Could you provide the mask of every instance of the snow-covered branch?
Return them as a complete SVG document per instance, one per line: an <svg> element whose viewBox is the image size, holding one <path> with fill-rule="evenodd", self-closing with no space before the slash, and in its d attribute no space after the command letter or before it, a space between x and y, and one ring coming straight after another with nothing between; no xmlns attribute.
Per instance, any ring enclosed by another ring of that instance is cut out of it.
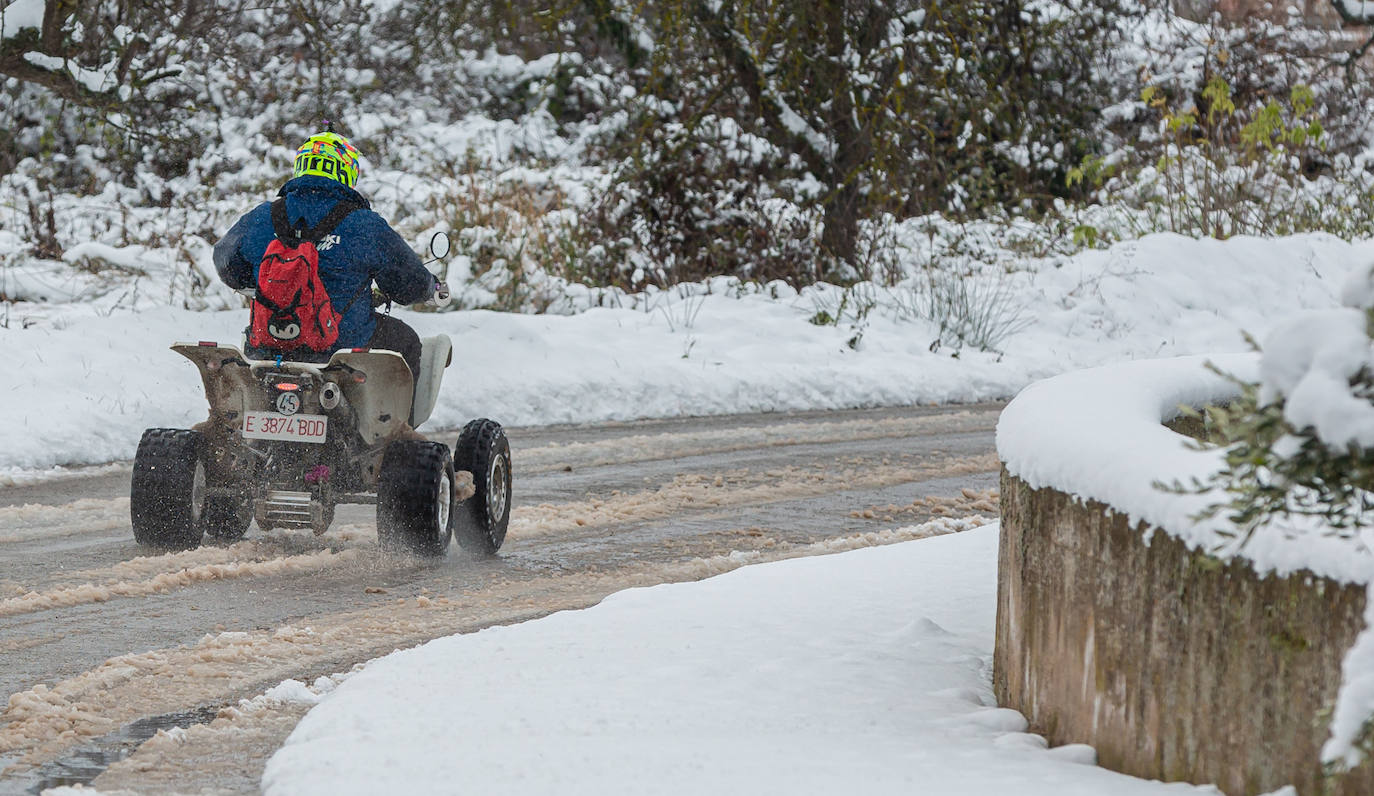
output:
<svg viewBox="0 0 1374 796"><path fill-rule="evenodd" d="M107 73L95 70L87 70L56 57L36 52L19 52L0 55L0 74L45 87L65 99L86 107L108 110L117 107L121 100L116 86L111 85L104 89L93 89L92 86L107 86Z"/></svg>
<svg viewBox="0 0 1374 796"><path fill-rule="evenodd" d="M1374 21L1374 3L1369 0L1331 0L1333 7L1341 18L1348 23L1355 24L1369 24Z"/></svg>
<svg viewBox="0 0 1374 796"><path fill-rule="evenodd" d="M44 19L45 5L43 0L16 0L0 10L0 43L16 37L25 30L42 31Z"/></svg>
<svg viewBox="0 0 1374 796"><path fill-rule="evenodd" d="M78 18L79 4L57 0L16 0L0 11L0 74L46 88L65 100L100 111L116 110L128 100L136 89L181 73L181 68L168 65L165 51L154 58L144 58L151 51L145 32L136 32L131 26L119 24L95 37L89 22Z"/></svg>
<svg viewBox="0 0 1374 796"><path fill-rule="evenodd" d="M768 136L785 149L799 155L815 175L828 175L835 150L834 142L816 130L793 109L764 73L751 44L732 24L730 7L718 0L697 0L693 6L694 14L720 55L735 73L740 83L748 93L751 102L766 124Z"/></svg>

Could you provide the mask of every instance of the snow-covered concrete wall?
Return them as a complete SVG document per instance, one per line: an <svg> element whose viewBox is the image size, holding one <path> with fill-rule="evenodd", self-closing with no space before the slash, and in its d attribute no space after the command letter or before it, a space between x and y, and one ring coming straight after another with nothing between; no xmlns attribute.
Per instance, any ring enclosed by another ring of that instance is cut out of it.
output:
<svg viewBox="0 0 1374 796"><path fill-rule="evenodd" d="M1006 408L998 425L998 448L1003 467L994 685L1000 705L1017 709L1054 744L1085 743L1096 746L1102 765L1141 777L1215 784L1231 795L1267 793L1292 784L1299 793L1374 794L1374 765L1366 761L1338 774L1323 766L1323 745L1330 746L1341 704L1352 701L1348 654L1365 628L1370 558L1362 543L1296 527L1263 526L1242 546L1223 517L1195 519L1213 497L1160 490L1157 483L1208 477L1221 463L1217 450L1198 450L1164 425L1178 415L1177 406L1229 401L1236 388L1192 358L1131 363L1072 373L1030 386ZM1250 357L1218 357L1215 364L1246 379L1254 378L1256 361ZM1341 743L1361 747L1358 720L1353 737Z"/></svg>
<svg viewBox="0 0 1374 796"><path fill-rule="evenodd" d="M998 704L1019 710L1052 744L1085 743L1096 747L1101 765L1139 777L1217 784L1229 796L1266 793L1292 783L1299 793L1374 794L1374 767L1367 762L1347 773L1323 780L1320 750L1329 735L1329 714L1342 681L1342 658L1364 626L1365 588L1303 573L1259 576L1244 558L1224 562L1094 501L1081 501L1054 489L1034 489L1004 471L994 681Z"/></svg>

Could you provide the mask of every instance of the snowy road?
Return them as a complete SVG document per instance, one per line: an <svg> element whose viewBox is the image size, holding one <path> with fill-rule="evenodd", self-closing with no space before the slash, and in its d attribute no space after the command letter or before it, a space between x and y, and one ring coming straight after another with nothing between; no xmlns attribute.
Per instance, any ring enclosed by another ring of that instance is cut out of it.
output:
<svg viewBox="0 0 1374 796"><path fill-rule="evenodd" d="M510 431L516 471L516 506L509 538L498 559L478 562L453 551L438 563L379 555L372 516L361 506L342 512L328 535L255 531L236 544L152 557L133 543L128 525L127 468L107 468L94 475L0 490L0 686L9 703L0 720L0 793L25 793L40 784L86 781L159 729L222 717L223 732L197 734L198 743L148 745L101 776L95 784L105 790L255 790L264 761L296 723L302 707L253 711L236 705L289 677L307 680L431 638L588 605L627 586L701 578L751 562L903 539L886 531L939 516L995 515L996 464L992 436L1000 405L717 417Z"/></svg>

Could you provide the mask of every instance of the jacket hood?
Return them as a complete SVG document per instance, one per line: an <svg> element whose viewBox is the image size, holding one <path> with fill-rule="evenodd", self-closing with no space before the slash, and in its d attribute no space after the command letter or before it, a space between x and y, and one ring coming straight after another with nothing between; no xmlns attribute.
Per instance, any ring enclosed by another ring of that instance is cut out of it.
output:
<svg viewBox="0 0 1374 796"><path fill-rule="evenodd" d="M330 199L336 201L347 201L359 205L365 209L370 209L370 203L361 193L330 178L316 175L308 175L290 179L279 189L278 196L284 197L289 195L309 199Z"/></svg>

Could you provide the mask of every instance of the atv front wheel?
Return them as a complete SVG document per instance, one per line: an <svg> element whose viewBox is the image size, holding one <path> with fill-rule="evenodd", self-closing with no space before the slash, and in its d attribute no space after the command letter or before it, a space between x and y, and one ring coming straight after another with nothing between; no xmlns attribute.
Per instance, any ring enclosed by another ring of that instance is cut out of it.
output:
<svg viewBox="0 0 1374 796"><path fill-rule="evenodd" d="M506 535L511 511L511 457L509 443L500 424L488 419L477 419L468 423L461 433L455 451L455 468L472 472L475 494L458 508L454 534L462 548L488 555L495 554L502 544Z"/></svg>
<svg viewBox="0 0 1374 796"><path fill-rule="evenodd" d="M200 432L177 429L148 429L143 435L135 457L130 495L131 521L135 540L142 545L177 550L194 548L200 544L203 533L202 519L206 501L206 472L201 456L203 441Z"/></svg>
<svg viewBox="0 0 1374 796"><path fill-rule="evenodd" d="M442 556L448 548L453 529L455 488L453 460L447 447L441 443L412 440L398 440L389 445L383 458L378 485L377 520L380 547L392 550L400 549L426 556Z"/></svg>

